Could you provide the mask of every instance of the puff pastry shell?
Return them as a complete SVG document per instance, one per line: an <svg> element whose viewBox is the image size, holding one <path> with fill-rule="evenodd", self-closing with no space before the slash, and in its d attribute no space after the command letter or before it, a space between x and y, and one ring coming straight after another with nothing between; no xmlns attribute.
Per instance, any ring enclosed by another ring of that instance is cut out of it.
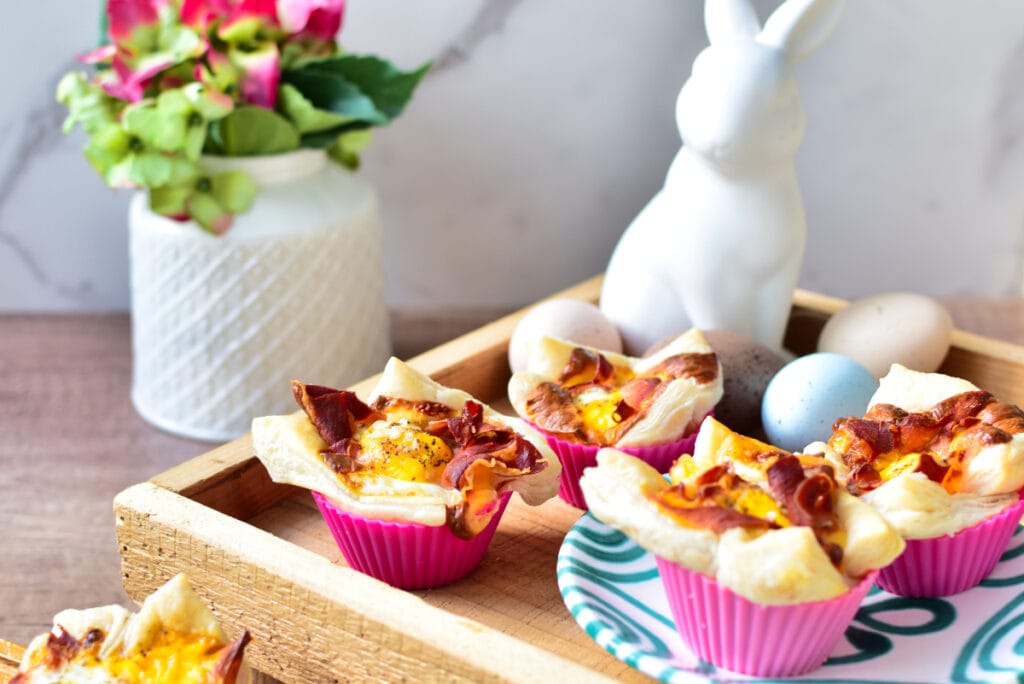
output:
<svg viewBox="0 0 1024 684"><path fill-rule="evenodd" d="M412 482L385 475L364 479L355 487L331 470L320 455L327 445L306 415L297 414L255 418L252 424L253 445L257 456L267 468L273 480L320 492L343 510L379 520L392 520L439 526L446 523L448 509L459 504L462 499L461 491L430 482ZM500 488L515 491L530 505L537 505L556 495L561 465L542 435L524 421L498 413L482 404L484 421L512 429L526 439L540 452L545 467L533 473L503 481ZM458 411L474 398L468 393L441 385L396 358L391 358L369 399L370 404L379 397L398 397L412 401L438 402Z"/></svg>

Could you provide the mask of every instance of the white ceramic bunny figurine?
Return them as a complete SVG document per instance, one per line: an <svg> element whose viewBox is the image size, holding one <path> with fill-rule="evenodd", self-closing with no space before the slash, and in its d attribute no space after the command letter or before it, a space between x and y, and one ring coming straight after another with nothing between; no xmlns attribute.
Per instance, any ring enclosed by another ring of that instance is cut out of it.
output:
<svg viewBox="0 0 1024 684"><path fill-rule="evenodd" d="M804 210L795 170L795 156L803 135L804 114L792 66L823 43L839 20L844 0L786 0L762 27L749 0L706 0L705 22L710 44L697 58L676 102L677 123L684 145L671 164L663 187L632 222L619 241L608 265L599 307L619 328L628 352L635 354L694 325L704 329L725 329L746 335L774 349L780 348L802 262L806 235Z"/></svg>

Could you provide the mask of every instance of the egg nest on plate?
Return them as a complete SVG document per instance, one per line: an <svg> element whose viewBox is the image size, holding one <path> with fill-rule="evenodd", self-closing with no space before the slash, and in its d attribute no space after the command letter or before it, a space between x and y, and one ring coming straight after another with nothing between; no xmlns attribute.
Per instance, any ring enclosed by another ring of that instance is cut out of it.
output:
<svg viewBox="0 0 1024 684"><path fill-rule="evenodd" d="M868 572L891 562L904 549L904 541L871 506L851 495L834 479L832 467L819 457L795 455L733 432L711 417L703 421L692 456L683 454L672 467L667 480L647 464L613 448L599 451L597 468L586 469L580 482L592 515L625 533L650 552L693 571L713 577L719 584L750 600L765 605L783 605L830 599L843 594Z"/></svg>

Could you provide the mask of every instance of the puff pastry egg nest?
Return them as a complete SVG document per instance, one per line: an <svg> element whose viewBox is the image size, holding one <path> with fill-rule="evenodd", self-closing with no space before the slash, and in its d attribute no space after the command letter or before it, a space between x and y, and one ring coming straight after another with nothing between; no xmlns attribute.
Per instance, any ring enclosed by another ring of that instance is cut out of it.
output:
<svg viewBox="0 0 1024 684"><path fill-rule="evenodd" d="M607 447L598 453L598 467L585 470L581 483L591 514L634 539L641 547L662 558L711 577L721 585L750 600L763 605L785 605L830 599L843 594L869 571L888 565L904 549L904 542L883 517L869 505L848 493L834 478L832 468L820 458L792 454L736 433L709 417L702 423L692 457L683 454L671 469L668 481L650 466L622 452Z"/></svg>
<svg viewBox="0 0 1024 684"><path fill-rule="evenodd" d="M211 611L194 592L183 574L178 574L145 599L138 613L133 613L118 605L65 610L55 615L53 631L31 640L12 684L32 684L112 682L149 682L153 684L237 684L251 681L251 670L244 662L244 650L251 638L246 631L233 642L228 642Z"/></svg>
<svg viewBox="0 0 1024 684"><path fill-rule="evenodd" d="M557 493L561 465L541 434L520 419L502 415L460 390L445 387L393 357L365 404L353 392L294 382L293 391L304 413L255 418L252 425L254 449L274 481L288 483L319 492L344 511L374 519L408 522L432 526L448 525L459 537L470 538L486 527L495 509L494 502L504 491L516 491L529 505L538 505Z"/></svg>
<svg viewBox="0 0 1024 684"><path fill-rule="evenodd" d="M953 534L974 525L1017 502L1024 483L1024 410L999 400L966 380L938 373L917 372L894 363L870 402L864 417L851 416L837 421L830 441L807 446L806 451L820 451L834 467L838 478L852 491L874 506L906 539L921 539Z"/></svg>
<svg viewBox="0 0 1024 684"><path fill-rule="evenodd" d="M543 337L529 348L527 371L513 374L508 387L509 400L518 414L553 436L571 442L601 446L637 447L671 442L693 431L723 395L722 370L715 354L699 329L694 328L684 333L650 356L637 358L597 349L550 337Z"/></svg>

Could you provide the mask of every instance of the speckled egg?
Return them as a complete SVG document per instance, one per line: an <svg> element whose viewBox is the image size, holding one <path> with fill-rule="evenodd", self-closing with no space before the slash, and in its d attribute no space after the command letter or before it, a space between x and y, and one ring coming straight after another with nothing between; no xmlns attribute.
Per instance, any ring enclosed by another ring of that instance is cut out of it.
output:
<svg viewBox="0 0 1024 684"><path fill-rule="evenodd" d="M510 366L513 373L526 371L529 349L532 342L544 336L554 337L603 350L622 353L622 341L617 327L594 305L580 300L561 298L545 301L535 306L517 323L510 340L508 353Z"/></svg>
<svg viewBox="0 0 1024 684"><path fill-rule="evenodd" d="M772 349L739 333L723 330L711 330L704 333L707 340L714 350L723 369L723 395L715 408L715 415L717 419L734 430L744 434L753 434L760 427L762 399L769 382L788 360Z"/></svg>
<svg viewBox="0 0 1024 684"><path fill-rule="evenodd" d="M852 415L861 416L866 411L868 402L878 387L878 381L864 366L848 357L833 353L814 353L794 360L782 368L770 381L764 395L761 412L763 426L769 442L788 451L799 451L811 442L829 439L835 419Z"/></svg>
<svg viewBox="0 0 1024 684"><path fill-rule="evenodd" d="M935 300L920 294L896 292L881 294L853 301L849 306L833 315L823 328L818 344L818 351L842 354L859 362L877 378L884 376L894 362L919 371L932 372L939 368L950 347L953 325L948 311Z"/></svg>

